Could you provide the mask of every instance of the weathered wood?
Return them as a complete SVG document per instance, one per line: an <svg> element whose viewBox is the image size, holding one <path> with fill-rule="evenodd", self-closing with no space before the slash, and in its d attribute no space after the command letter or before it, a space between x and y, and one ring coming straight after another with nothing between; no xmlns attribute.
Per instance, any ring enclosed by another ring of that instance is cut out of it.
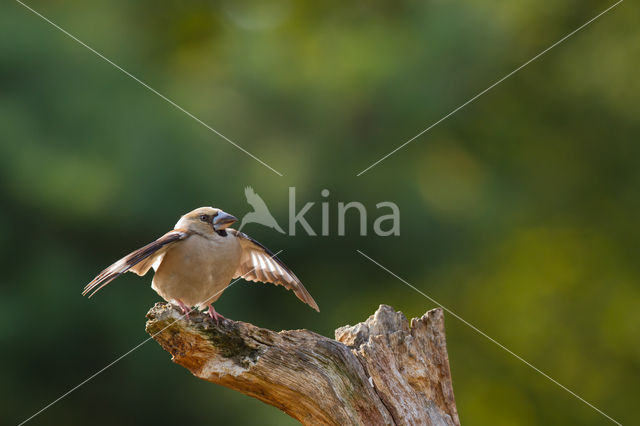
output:
<svg viewBox="0 0 640 426"><path fill-rule="evenodd" d="M442 309L434 309L408 323L403 314L384 304L362 324L338 328L335 341L307 330L289 330L276 332L241 322L225 320L217 324L204 314L193 312L187 320L170 304L158 303L148 313L147 332L171 354L174 362L187 368L197 377L239 391L276 407L305 424L349 425L354 424L379 425L396 424L459 425L449 370Z"/></svg>

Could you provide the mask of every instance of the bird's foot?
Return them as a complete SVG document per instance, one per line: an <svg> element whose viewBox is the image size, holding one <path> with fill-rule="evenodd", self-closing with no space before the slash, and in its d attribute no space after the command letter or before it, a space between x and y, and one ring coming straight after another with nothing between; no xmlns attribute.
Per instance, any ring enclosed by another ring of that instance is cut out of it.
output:
<svg viewBox="0 0 640 426"><path fill-rule="evenodd" d="M187 319L189 319L189 314L191 311L191 309L180 300L176 300L184 316L186 316Z"/></svg>
<svg viewBox="0 0 640 426"><path fill-rule="evenodd" d="M207 312L210 317L217 322L215 323L218 324L219 324L219 319L225 319L225 317L220 314L216 312L212 304L209 304L209 307Z"/></svg>

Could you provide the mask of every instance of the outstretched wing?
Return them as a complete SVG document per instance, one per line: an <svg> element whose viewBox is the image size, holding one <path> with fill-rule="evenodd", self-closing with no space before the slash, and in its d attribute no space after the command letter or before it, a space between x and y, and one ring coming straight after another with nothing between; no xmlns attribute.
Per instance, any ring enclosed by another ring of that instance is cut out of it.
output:
<svg viewBox="0 0 640 426"><path fill-rule="evenodd" d="M144 275L157 261L161 259L169 245L190 236L188 232L180 230L173 230L151 243L129 254L104 270L89 283L84 289L82 294L85 295L92 293L88 296L91 297L98 291L116 278L129 270L139 275Z"/></svg>
<svg viewBox="0 0 640 426"><path fill-rule="evenodd" d="M245 188L245 194L247 202L253 207L255 212L269 212L269 211L263 199L254 191L252 187L249 186Z"/></svg>
<svg viewBox="0 0 640 426"><path fill-rule="evenodd" d="M242 278L249 281L257 281L270 283L283 286L288 289L293 290L295 294L299 299L319 312L318 306L312 297L294 273L269 250L257 241L243 233L233 229L226 229L238 238L243 250L240 265L235 274L234 278Z"/></svg>

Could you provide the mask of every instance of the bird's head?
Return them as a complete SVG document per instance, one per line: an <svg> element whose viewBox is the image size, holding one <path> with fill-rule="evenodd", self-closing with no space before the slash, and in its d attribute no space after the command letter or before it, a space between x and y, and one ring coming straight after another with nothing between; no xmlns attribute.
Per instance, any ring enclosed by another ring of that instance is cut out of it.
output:
<svg viewBox="0 0 640 426"><path fill-rule="evenodd" d="M175 226L175 229L184 229L204 234L221 231L238 221L237 218L219 209L210 207L201 207L190 212L182 216Z"/></svg>

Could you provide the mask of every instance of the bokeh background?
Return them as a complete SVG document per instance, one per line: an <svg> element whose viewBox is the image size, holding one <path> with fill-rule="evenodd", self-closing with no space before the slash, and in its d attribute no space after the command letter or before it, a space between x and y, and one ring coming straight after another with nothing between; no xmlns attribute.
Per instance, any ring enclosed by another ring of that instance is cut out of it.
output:
<svg viewBox="0 0 640 426"><path fill-rule="evenodd" d="M333 237L286 236L255 224L243 229L275 251L294 269L321 306L319 315L280 287L242 282L229 289L215 306L224 315L273 329L308 328L331 337L338 326L358 323L384 302L414 318L435 305L354 252L359 248L622 423L637 422L640 372L640 239L639 82L640 34L638 5L627 1L361 177L355 174L613 3L594 1L357 1L353 2L237 1L32 1L28 4L281 172L280 177L194 121L14 1L2 2L0 9L0 245L2 265L0 308L0 416L6 424L17 424L145 339L144 314L159 298L149 287L151 277L123 276L90 301L80 295L82 287L105 266L170 229L181 214L201 205L215 205L239 217L249 211L242 189L251 184L284 227L288 217L288 187L296 187L297 203L316 202L307 218L320 231L320 202L329 201ZM237 393L195 379L152 340L35 418L32 424L254 424L277 425L296 423L278 410ZM448 345L458 410L464 425L606 424L608 420L452 317L446 316ZM359 236L357 219L351 216L345 237L336 237L337 202L360 201L368 208L370 232L379 201L393 201L402 209L400 237Z"/></svg>

